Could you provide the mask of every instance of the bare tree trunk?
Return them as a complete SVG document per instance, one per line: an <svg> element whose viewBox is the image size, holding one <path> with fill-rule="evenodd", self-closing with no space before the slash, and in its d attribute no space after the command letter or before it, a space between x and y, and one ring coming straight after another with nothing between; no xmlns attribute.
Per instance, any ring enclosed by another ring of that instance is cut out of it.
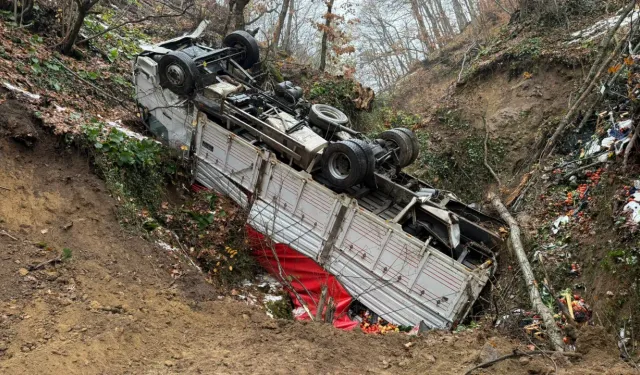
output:
<svg viewBox="0 0 640 375"><path fill-rule="evenodd" d="M293 15L295 12L295 0L290 0L290 8L288 16L287 26L285 36L285 42L284 47L285 51L290 54L291 52L291 33L293 21Z"/></svg>
<svg viewBox="0 0 640 375"><path fill-rule="evenodd" d="M234 26L236 30L244 30L245 24L244 11L250 0L235 0L234 3L233 18L234 16Z"/></svg>
<svg viewBox="0 0 640 375"><path fill-rule="evenodd" d="M404 73L408 72L408 70L394 49L394 42L389 33L384 19L379 19L380 27L381 25L382 34L380 37L381 41L380 42L380 47L384 50L384 46L383 41L387 42L391 49L390 54L395 56L397 62Z"/></svg>
<svg viewBox="0 0 640 375"><path fill-rule="evenodd" d="M228 12L223 31L222 35L225 36L228 34L229 29L232 17L233 17L234 10L235 4L235 0L227 0L228 2Z"/></svg>
<svg viewBox="0 0 640 375"><path fill-rule="evenodd" d="M420 40L426 52L429 50L428 45L429 36L422 16L419 9L418 0L411 0L411 4L412 12L419 26Z"/></svg>
<svg viewBox="0 0 640 375"><path fill-rule="evenodd" d="M432 0L435 4L437 8L437 12L439 15L439 20L442 24L444 29L447 36L450 36L454 34L453 29L449 21L449 19L442 5L441 0Z"/></svg>
<svg viewBox="0 0 640 375"><path fill-rule="evenodd" d="M530 299L532 306L541 316L546 328L546 332L550 340L552 347L557 351L563 351L564 346L561 333L557 326L552 313L547 306L543 303L539 292L537 283L521 241L519 225L509 212L502 202L499 197L492 193L488 196L494 207L500 215L508 224L510 228L510 238L526 283Z"/></svg>
<svg viewBox="0 0 640 375"><path fill-rule="evenodd" d="M75 20L70 30L69 30L61 44L61 49L62 53L66 55L70 54L73 50L79 33L81 28L84 23L84 20L89 11L99 0L74 0L77 5L77 12Z"/></svg>
<svg viewBox="0 0 640 375"><path fill-rule="evenodd" d="M332 11L334 0L328 0L326 4L327 4L327 12L325 16L326 19L325 24L325 29L323 33L321 45L321 57L319 69L320 71L324 72L326 68L326 63L328 43L328 33L330 32Z"/></svg>
<svg viewBox="0 0 640 375"><path fill-rule="evenodd" d="M435 36L435 41L438 46L441 46L442 36L441 29L440 31L439 24L433 13L426 2L427 1L423 1L422 3L423 9L429 20L431 25L431 27Z"/></svg>
<svg viewBox="0 0 640 375"><path fill-rule="evenodd" d="M316 311L315 320L318 321L322 321L323 319L323 311L325 306L327 295L328 289L327 284L323 284L321 288L321 293L316 307Z"/></svg>
<svg viewBox="0 0 640 375"><path fill-rule="evenodd" d="M465 28L466 27L468 22L466 16L462 7L459 1L460 0L452 0L452 3L456 20L456 22L458 26L459 31L462 32Z"/></svg>
<svg viewBox="0 0 640 375"><path fill-rule="evenodd" d="M474 21L477 17L477 13L473 3L475 1L473 0L463 0L468 11L470 15L471 19L471 21Z"/></svg>
<svg viewBox="0 0 640 375"><path fill-rule="evenodd" d="M273 43L277 51L283 26L289 9L290 0L283 0L282 8L279 14L278 21L274 33Z"/></svg>

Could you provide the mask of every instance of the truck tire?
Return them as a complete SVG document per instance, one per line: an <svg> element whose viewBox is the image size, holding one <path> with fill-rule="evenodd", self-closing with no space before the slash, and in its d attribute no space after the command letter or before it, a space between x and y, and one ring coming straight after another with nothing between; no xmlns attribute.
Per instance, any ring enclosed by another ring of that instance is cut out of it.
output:
<svg viewBox="0 0 640 375"><path fill-rule="evenodd" d="M324 150L322 159L323 163L323 176L331 186L340 189L347 189L362 182L366 176L369 161L365 152L357 143L346 141L332 143Z"/></svg>
<svg viewBox="0 0 640 375"><path fill-rule="evenodd" d="M397 158L396 163L396 167L403 168L411 164L414 151L413 141L411 139L405 132L398 129L392 129L381 133L380 138L384 140L388 149L397 149L396 154Z"/></svg>
<svg viewBox="0 0 640 375"><path fill-rule="evenodd" d="M420 151L420 146L419 141L417 137L414 132L407 128L395 128L398 130L403 132L409 136L411 138L413 147L413 153L409 165L416 161L419 155Z"/></svg>
<svg viewBox="0 0 640 375"><path fill-rule="evenodd" d="M367 162L367 167L365 177L366 178L374 177L373 176L376 167L375 162L375 157L373 151L371 147L366 141L358 139L350 139L345 141L356 144L362 149L365 154Z"/></svg>
<svg viewBox="0 0 640 375"><path fill-rule="evenodd" d="M245 31L239 30L231 33L226 36L223 41L223 45L230 48L235 48L244 50L244 54L233 58L243 69L249 69L259 62L260 58L260 50L257 41L252 35Z"/></svg>
<svg viewBox="0 0 640 375"><path fill-rule="evenodd" d="M163 55L158 64L158 68L161 87L168 89L179 95L189 95L193 93L196 87L196 83L200 75L194 60L188 55L181 51L172 51L164 56Z"/></svg>
<svg viewBox="0 0 640 375"><path fill-rule="evenodd" d="M348 124L349 120L347 116L341 111L334 107L328 105L320 104L314 104L311 108L309 115L309 122L313 125L317 126L324 129L333 128L335 124L342 125Z"/></svg>

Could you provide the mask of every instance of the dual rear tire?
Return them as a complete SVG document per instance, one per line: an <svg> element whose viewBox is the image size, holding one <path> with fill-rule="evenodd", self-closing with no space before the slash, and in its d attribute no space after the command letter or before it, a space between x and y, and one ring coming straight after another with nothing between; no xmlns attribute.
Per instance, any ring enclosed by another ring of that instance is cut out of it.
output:
<svg viewBox="0 0 640 375"><path fill-rule="evenodd" d="M380 138L385 141L385 149L393 151L394 156L392 163L399 168L403 168L412 164L419 157L419 141L413 132L406 128L395 128L381 133Z"/></svg>
<svg viewBox="0 0 640 375"><path fill-rule="evenodd" d="M330 186L341 190L345 190L361 183L369 184L374 181L374 174L376 167L376 156L372 145L365 141L357 139L351 139L343 141L331 143L324 151L322 159L323 163L323 176ZM416 136L410 129L398 128L383 132L379 137L385 142L385 149L392 152L391 163L399 168L403 168L413 163L419 155L419 143Z"/></svg>
<svg viewBox="0 0 640 375"><path fill-rule="evenodd" d="M364 144L351 140L346 140L332 143L324 150L323 157L323 176L331 186L342 190L350 188L361 183L368 175L372 175L375 167L375 160L366 142L360 141Z"/></svg>

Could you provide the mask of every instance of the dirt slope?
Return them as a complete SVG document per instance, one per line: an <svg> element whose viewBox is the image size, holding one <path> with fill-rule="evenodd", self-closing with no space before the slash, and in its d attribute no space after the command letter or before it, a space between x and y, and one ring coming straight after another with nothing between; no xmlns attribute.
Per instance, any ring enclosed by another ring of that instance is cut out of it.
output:
<svg viewBox="0 0 640 375"><path fill-rule="evenodd" d="M328 326L270 320L261 309L221 296L181 257L122 230L116 219L113 200L106 192L103 182L92 174L87 160L39 129L39 140L32 148L5 137L0 140L0 238L0 374L125 374L310 373L420 373L459 374L479 363L523 346L489 331L472 331L457 335L435 332L419 338L402 335L368 336L358 332L342 332ZM624 373L630 371L627 365L619 361L614 347L586 355L576 366L560 362L561 373L576 374ZM526 373L547 373L553 368L549 360L542 357L529 361L508 360L484 372L503 374ZM71 259L30 271L31 267L59 256L64 248L71 249ZM33 122L26 112L20 121ZM594 345L585 343L584 350Z"/></svg>

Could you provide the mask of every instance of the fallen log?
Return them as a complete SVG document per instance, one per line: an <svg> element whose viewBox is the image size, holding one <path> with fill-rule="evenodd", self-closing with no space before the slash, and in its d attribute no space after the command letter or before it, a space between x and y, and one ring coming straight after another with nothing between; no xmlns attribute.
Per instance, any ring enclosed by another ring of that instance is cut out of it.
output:
<svg viewBox="0 0 640 375"><path fill-rule="evenodd" d="M514 350L514 352L510 354L500 357L494 360L489 361L476 366L465 373L465 375L470 375L476 370L480 369L487 368L497 363L508 359L521 357L526 356L530 357L534 355L547 355L557 353L552 351L545 351L539 350L537 351L525 352ZM582 355L579 353L570 352L562 353L562 354L570 358L581 359Z"/></svg>
<svg viewBox="0 0 640 375"><path fill-rule="evenodd" d="M501 200L496 194L490 193L488 197L494 207L498 212L503 220L508 223L510 230L510 239L524 278L527 285L527 288L533 309L541 316L546 328L546 331L554 350L559 351L564 351L563 337L553 318L553 314L547 306L543 302L539 293L538 286L529 261L521 240L520 227Z"/></svg>

